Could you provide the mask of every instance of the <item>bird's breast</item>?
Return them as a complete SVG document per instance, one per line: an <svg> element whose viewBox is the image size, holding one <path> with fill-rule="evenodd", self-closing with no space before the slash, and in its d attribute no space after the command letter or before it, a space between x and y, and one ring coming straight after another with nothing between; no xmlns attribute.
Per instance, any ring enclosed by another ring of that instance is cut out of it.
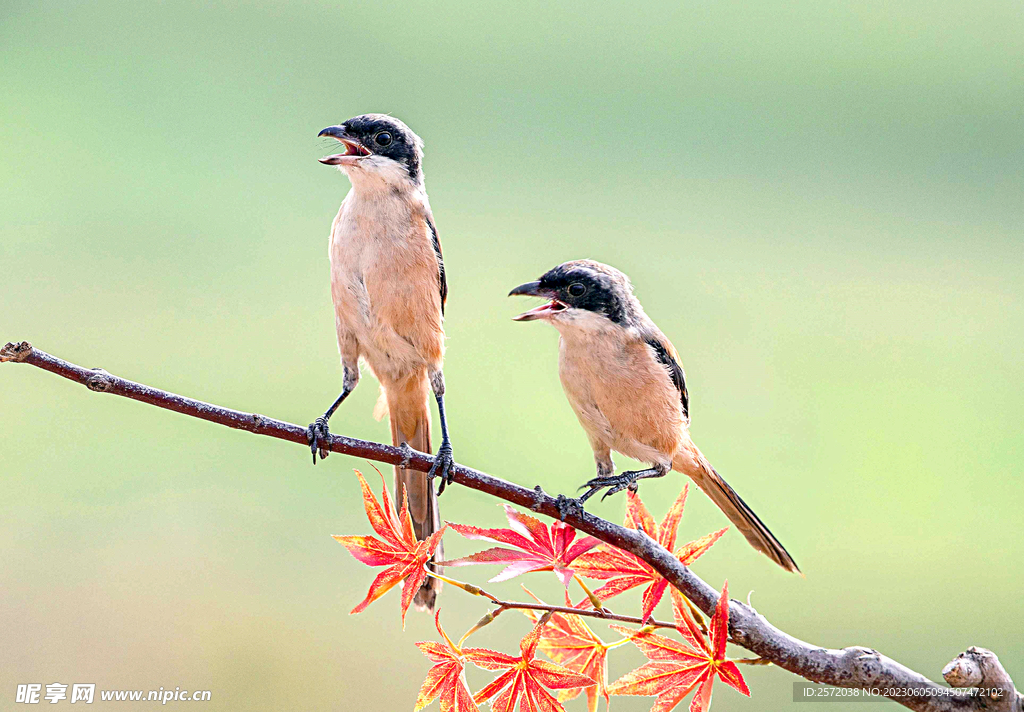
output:
<svg viewBox="0 0 1024 712"><path fill-rule="evenodd" d="M379 377L387 370L399 374L428 365L439 365L443 355L444 342L436 258L423 212L410 197L399 194L375 195L366 200L351 191L343 203L332 229L330 253L332 281L332 291L339 333L343 330L356 336L362 354Z"/></svg>
<svg viewBox="0 0 1024 712"><path fill-rule="evenodd" d="M671 456L678 446L684 428L678 394L666 370L658 365L642 342L618 336L619 332L599 334L591 333L571 334L563 332L560 342L559 374L564 390L581 424L592 436L596 436L612 448L628 456L647 462L654 462Z"/></svg>

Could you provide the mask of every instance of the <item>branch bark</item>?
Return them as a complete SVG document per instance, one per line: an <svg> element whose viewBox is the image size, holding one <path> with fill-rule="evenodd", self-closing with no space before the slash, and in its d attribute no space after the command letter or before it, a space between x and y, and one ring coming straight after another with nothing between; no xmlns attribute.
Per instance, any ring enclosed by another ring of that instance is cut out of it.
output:
<svg viewBox="0 0 1024 712"><path fill-rule="evenodd" d="M735 600L730 601L730 640L782 668L811 681L839 687L871 689L910 709L931 712L961 710L1022 709L1022 699L1003 670L1000 684L1008 692L999 702L1010 707L994 707L991 697L958 694L874 650L856 646L840 649L827 649L804 642L774 627L751 607ZM86 369L36 349L28 342L9 343L0 350L0 361L27 363L81 384L95 392L117 395L223 425L308 446L305 427L259 415L221 407L120 378L100 369ZM719 594L668 551L640 531L630 530L585 512L566 516L566 524L637 556L647 562L710 617L713 613ZM530 489L461 465L454 466L454 482L494 496L552 518L560 517L555 499L538 486ZM330 451L427 472L434 460L431 455L333 434L328 446Z"/></svg>

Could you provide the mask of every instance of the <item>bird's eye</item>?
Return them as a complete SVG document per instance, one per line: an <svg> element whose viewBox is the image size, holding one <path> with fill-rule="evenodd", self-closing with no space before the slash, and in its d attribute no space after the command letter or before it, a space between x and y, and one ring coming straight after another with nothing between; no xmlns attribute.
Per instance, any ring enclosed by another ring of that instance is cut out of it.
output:
<svg viewBox="0 0 1024 712"><path fill-rule="evenodd" d="M584 284L580 283L574 283L569 286L567 291L570 295L574 297L579 297L586 293L587 288Z"/></svg>
<svg viewBox="0 0 1024 712"><path fill-rule="evenodd" d="M374 140L378 145L383 146L388 146L392 141L392 135L388 132L381 132L376 135Z"/></svg>

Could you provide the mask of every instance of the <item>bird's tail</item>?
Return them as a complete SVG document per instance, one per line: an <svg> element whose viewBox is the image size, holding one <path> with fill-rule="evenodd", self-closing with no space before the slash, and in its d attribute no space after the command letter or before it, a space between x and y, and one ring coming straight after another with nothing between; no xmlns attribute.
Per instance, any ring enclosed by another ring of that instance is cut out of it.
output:
<svg viewBox="0 0 1024 712"><path fill-rule="evenodd" d="M413 449L427 453L431 452L430 428L431 424L429 400L431 392L427 378L425 374L390 384L382 395L382 401L386 398L393 444L398 446L405 442ZM395 466L395 496L400 499L402 490L407 493L410 513L417 538L423 541L441 527L437 496L425 473ZM428 576L416 594L414 602L418 609L433 610L441 585L440 580ZM434 560L444 560L443 550L440 543L434 555ZM441 573L440 568L430 564L431 569Z"/></svg>
<svg viewBox="0 0 1024 712"><path fill-rule="evenodd" d="M690 443L688 447L682 448L673 459L673 469L689 476L721 510L743 535L753 548L763 553L787 571L800 573L797 564L785 548L737 493L714 469L696 446Z"/></svg>

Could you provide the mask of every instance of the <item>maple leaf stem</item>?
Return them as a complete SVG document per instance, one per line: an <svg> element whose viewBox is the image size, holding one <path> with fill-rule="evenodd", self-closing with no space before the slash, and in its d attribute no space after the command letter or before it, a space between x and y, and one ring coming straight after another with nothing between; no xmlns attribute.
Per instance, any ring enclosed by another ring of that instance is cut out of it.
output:
<svg viewBox="0 0 1024 712"><path fill-rule="evenodd" d="M487 613L472 627L462 636L458 642L457 646L461 648L467 639L474 633L485 626L489 624L499 615L507 609L502 606L500 606L494 610Z"/></svg>
<svg viewBox="0 0 1024 712"><path fill-rule="evenodd" d="M581 577L574 573L573 577L585 593L593 606L595 610L601 611L606 610L600 598L599 598L590 590Z"/></svg>
<svg viewBox="0 0 1024 712"><path fill-rule="evenodd" d="M707 634L708 632L703 614L688 598L683 594L682 599L687 605L690 611L693 615L698 626L702 633Z"/></svg>
<svg viewBox="0 0 1024 712"><path fill-rule="evenodd" d="M443 575L431 570L425 566L424 569L428 575L458 588L472 595L486 597L496 604L502 604L502 601L493 595L476 585L459 581Z"/></svg>
<svg viewBox="0 0 1024 712"><path fill-rule="evenodd" d="M738 664L742 664L760 666L767 666L772 664L772 661L760 657L755 658L730 659L731 662Z"/></svg>

